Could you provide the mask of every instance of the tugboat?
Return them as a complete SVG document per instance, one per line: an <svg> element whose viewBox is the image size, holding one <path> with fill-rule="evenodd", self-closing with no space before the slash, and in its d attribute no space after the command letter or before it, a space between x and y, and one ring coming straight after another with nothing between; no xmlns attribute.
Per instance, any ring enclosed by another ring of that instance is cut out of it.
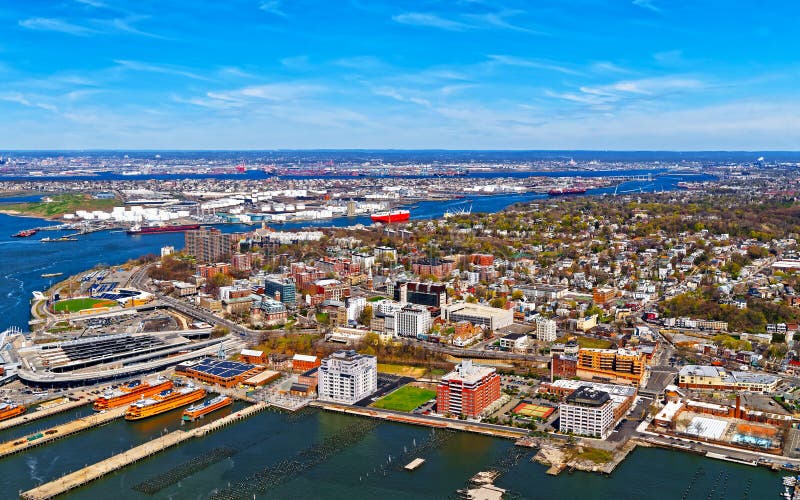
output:
<svg viewBox="0 0 800 500"><path fill-rule="evenodd" d="M27 229L29 230L24 230L20 231L17 233L12 235L12 237L20 238L29 237L37 233L39 231L36 229Z"/></svg>

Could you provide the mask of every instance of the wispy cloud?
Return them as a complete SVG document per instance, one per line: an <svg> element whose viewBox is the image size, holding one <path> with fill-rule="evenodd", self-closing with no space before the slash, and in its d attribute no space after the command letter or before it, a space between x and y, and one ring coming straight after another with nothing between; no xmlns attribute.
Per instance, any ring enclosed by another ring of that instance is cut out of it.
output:
<svg viewBox="0 0 800 500"><path fill-rule="evenodd" d="M210 78L184 68L177 66L156 64L138 61L128 60L115 60L114 62L121 68L135 71L156 73L180 76L191 79L200 80L210 80Z"/></svg>
<svg viewBox="0 0 800 500"><path fill-rule="evenodd" d="M429 27L453 31L463 31L474 27L473 26L456 20L450 19L435 14L429 13L409 12L393 16L392 19L396 22L402 24L424 27Z"/></svg>
<svg viewBox="0 0 800 500"><path fill-rule="evenodd" d="M427 107L431 107L431 102L428 100L423 98L405 95L393 88L389 87L383 87L381 88L372 89L374 94L379 96L388 97L401 102L411 103Z"/></svg>
<svg viewBox="0 0 800 500"><path fill-rule="evenodd" d="M547 96L577 103L589 106L596 110L610 110L615 105L625 102L648 100L653 100L674 93L694 91L698 91L708 88L707 84L697 79L678 76L669 76L629 80L624 80L605 85L593 86L580 86L577 91L556 92L552 91L546 91Z"/></svg>
<svg viewBox="0 0 800 500"><path fill-rule="evenodd" d="M519 67L534 68L547 70L570 75L578 76L583 74L581 71L562 65L549 61L528 59L507 55L489 55L490 62L503 65Z"/></svg>
<svg viewBox="0 0 800 500"><path fill-rule="evenodd" d="M9 92L0 94L0 100L11 102L28 107L34 107L57 113L57 107L48 103L36 101L32 101L30 97L18 92Z"/></svg>
<svg viewBox="0 0 800 500"><path fill-rule="evenodd" d="M35 17L19 21L19 26L27 29L39 31L47 31L63 33L78 36L90 36L98 33L97 31L81 25L76 24L55 18Z"/></svg>
<svg viewBox="0 0 800 500"><path fill-rule="evenodd" d="M78 3L86 5L91 7L98 8L108 8L107 4L99 0L74 0Z"/></svg>
<svg viewBox="0 0 800 500"><path fill-rule="evenodd" d="M655 5L654 0L633 0L632 3L637 6L655 13L661 14L663 12L662 9Z"/></svg>
<svg viewBox="0 0 800 500"><path fill-rule="evenodd" d="M196 97L188 99L176 98L177 102L184 102L199 106L218 109L241 108L260 102L281 103L296 101L319 94L327 90L324 86L301 82L285 82L248 86L231 90L212 91L208 92L202 97Z"/></svg>
<svg viewBox="0 0 800 500"><path fill-rule="evenodd" d="M282 10L281 1L279 0L264 0L259 3L259 9L265 12L278 16L283 17L287 17L286 12Z"/></svg>
<svg viewBox="0 0 800 500"><path fill-rule="evenodd" d="M469 15L468 17L476 21L481 25L487 25L491 27L537 35L543 35L547 33L512 23L507 19L524 13L524 11L516 10L503 10L498 12L493 12L476 15Z"/></svg>

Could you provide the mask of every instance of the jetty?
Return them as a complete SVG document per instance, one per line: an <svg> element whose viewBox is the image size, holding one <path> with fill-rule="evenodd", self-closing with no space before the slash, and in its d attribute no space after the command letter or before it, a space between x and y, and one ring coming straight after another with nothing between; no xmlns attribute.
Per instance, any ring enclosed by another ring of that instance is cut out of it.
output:
<svg viewBox="0 0 800 500"><path fill-rule="evenodd" d="M127 407L111 409L104 413L98 413L76 419L66 423L52 427L52 428L0 444L0 458L19 453L27 450L89 429L103 425L111 421L124 415Z"/></svg>
<svg viewBox="0 0 800 500"><path fill-rule="evenodd" d="M200 437L244 419L265 409L268 405L262 402L241 410L197 428L187 431L177 430L154 439L143 444L81 469L22 493L19 497L26 500L43 500L52 498L87 484L100 478L107 474L123 468L129 465L148 458L188 440Z"/></svg>
<svg viewBox="0 0 800 500"><path fill-rule="evenodd" d="M29 411L16 417L2 421L0 421L0 431L31 422L87 405L91 402L86 395L81 394L75 397L69 397L69 401L60 404L48 406L33 411Z"/></svg>

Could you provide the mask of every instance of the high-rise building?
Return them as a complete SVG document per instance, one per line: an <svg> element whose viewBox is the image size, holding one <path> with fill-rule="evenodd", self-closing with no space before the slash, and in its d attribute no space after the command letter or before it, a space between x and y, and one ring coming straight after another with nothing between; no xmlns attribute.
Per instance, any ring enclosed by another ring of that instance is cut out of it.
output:
<svg viewBox="0 0 800 500"><path fill-rule="evenodd" d="M542 318L536 321L536 333L537 339L546 342L554 342L557 338L557 326L555 321L550 319Z"/></svg>
<svg viewBox="0 0 800 500"><path fill-rule="evenodd" d="M569 395L559 407L559 430L563 433L571 432L578 435L594 437L605 439L612 431L614 424L613 403L609 393L586 386L582 386Z"/></svg>
<svg viewBox="0 0 800 500"><path fill-rule="evenodd" d="M201 229L185 231L185 238L186 252L196 258L198 262L208 263L220 261L231 254L233 249L233 242L238 238L231 234L226 234L215 228L199 228Z"/></svg>
<svg viewBox="0 0 800 500"><path fill-rule="evenodd" d="M396 314L396 329L395 334L399 336L408 337L417 337L421 335L426 334L431 327L431 316L429 311L425 307L418 305L410 304L403 307Z"/></svg>
<svg viewBox="0 0 800 500"><path fill-rule="evenodd" d="M286 278L279 278L266 278L264 284L264 294L285 304L292 305L296 305L296 290L294 282L290 279Z"/></svg>
<svg viewBox="0 0 800 500"><path fill-rule="evenodd" d="M396 283L394 288L393 295L394 300L405 303L419 304L424 306L439 307L446 303L447 294L446 293L446 285L434 283L406 282Z"/></svg>
<svg viewBox="0 0 800 500"><path fill-rule="evenodd" d="M354 404L374 393L377 389L377 357L361 354L353 350L338 351L323 359L318 371L318 396L319 400L347 404Z"/></svg>
<svg viewBox="0 0 800 500"><path fill-rule="evenodd" d="M490 405L501 396L500 378L493 367L473 365L472 360L462 360L453 371L442 377L437 389L437 412L442 414L463 415L470 417L478 417Z"/></svg>

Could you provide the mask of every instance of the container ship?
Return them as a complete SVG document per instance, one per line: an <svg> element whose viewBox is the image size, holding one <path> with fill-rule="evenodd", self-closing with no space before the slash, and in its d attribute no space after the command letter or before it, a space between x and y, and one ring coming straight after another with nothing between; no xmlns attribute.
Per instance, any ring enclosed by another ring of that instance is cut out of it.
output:
<svg viewBox="0 0 800 500"><path fill-rule="evenodd" d="M12 235L12 237L20 238L29 237L37 233L39 231L36 229L27 229L29 230L25 230L19 231L19 232Z"/></svg>
<svg viewBox="0 0 800 500"><path fill-rule="evenodd" d="M573 188L556 189L552 189L548 191L548 195L553 196L561 196L579 194L583 194L587 192L587 188L571 187Z"/></svg>
<svg viewBox="0 0 800 500"><path fill-rule="evenodd" d="M410 212L407 210L396 210L392 211L377 212L371 215L371 221L376 222L389 223L407 221L410 217Z"/></svg>
<svg viewBox="0 0 800 500"><path fill-rule="evenodd" d="M191 230L195 230L200 228L200 224L187 224L183 225L174 225L152 226L142 226L136 225L127 230L127 234L149 234L164 233L183 232Z"/></svg>
<svg viewBox="0 0 800 500"><path fill-rule="evenodd" d="M183 421L194 421L199 418L201 418L205 415L219 409L227 406L233 403L233 400L230 396L220 395L216 397L199 404L190 406L190 407L184 410L182 417Z"/></svg>
<svg viewBox="0 0 800 500"><path fill-rule="evenodd" d="M8 419L24 413L28 409L24 406L13 403L0 403L0 421Z"/></svg>
<svg viewBox="0 0 800 500"><path fill-rule="evenodd" d="M147 399L142 399L132 404L125 413L125 419L131 421L138 420L157 415L195 402L205 397L206 393L204 389L190 385L175 389L167 389Z"/></svg>
<svg viewBox="0 0 800 500"><path fill-rule="evenodd" d="M99 411L126 405L134 402L141 397L149 397L158 393L172 388L172 382L168 380L161 381L153 386L148 381L135 380L118 388L104 392L103 395L95 400L93 406L94 410Z"/></svg>

